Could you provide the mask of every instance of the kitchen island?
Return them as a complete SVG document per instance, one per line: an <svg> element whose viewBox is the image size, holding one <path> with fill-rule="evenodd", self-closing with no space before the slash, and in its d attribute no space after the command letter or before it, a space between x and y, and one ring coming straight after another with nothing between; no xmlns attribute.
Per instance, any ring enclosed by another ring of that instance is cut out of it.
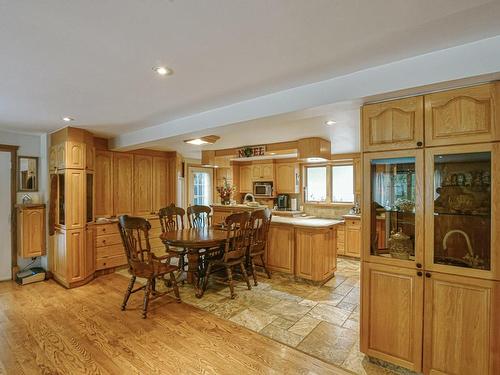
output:
<svg viewBox="0 0 500 375"><path fill-rule="evenodd" d="M265 260L268 268L275 271L291 274L297 277L315 282L322 283L331 278L336 270L336 230L337 226L343 224L343 220L324 219L312 217L285 217L273 216L269 234L268 245Z"/></svg>

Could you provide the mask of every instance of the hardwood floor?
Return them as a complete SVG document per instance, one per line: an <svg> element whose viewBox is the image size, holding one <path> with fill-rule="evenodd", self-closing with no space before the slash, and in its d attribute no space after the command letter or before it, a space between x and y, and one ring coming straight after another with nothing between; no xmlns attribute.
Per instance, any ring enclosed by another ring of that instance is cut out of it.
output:
<svg viewBox="0 0 500 375"><path fill-rule="evenodd" d="M147 321L141 319L140 308L142 300L138 294L131 297L127 311L120 311L123 294L127 286L127 280L115 273L97 278L88 285L68 291L52 281L33 284L21 287L12 282L0 282L0 374L200 374L349 374L344 371L310 356L208 313L183 303L177 303L169 297L156 300L151 303Z"/></svg>

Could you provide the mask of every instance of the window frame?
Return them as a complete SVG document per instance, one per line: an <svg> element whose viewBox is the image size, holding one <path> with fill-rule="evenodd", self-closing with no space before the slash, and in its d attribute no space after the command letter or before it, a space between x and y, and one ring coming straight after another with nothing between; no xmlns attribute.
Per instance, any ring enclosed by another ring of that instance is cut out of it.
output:
<svg viewBox="0 0 500 375"><path fill-rule="evenodd" d="M303 198L304 204L329 204L329 196L330 196L328 180L329 176L329 169L327 163L320 163L316 164L308 164L304 165L303 170ZM326 167L326 173L325 175L326 179L325 183L326 191L326 196L324 201L316 201L307 199L307 190L308 168L316 168L319 167Z"/></svg>
<svg viewBox="0 0 500 375"><path fill-rule="evenodd" d="M314 163L306 163L302 164L302 197L304 205L325 206L352 207L356 201L356 167L353 159L343 159L341 160L335 160L326 162ZM332 199L332 193L333 183L332 174L333 166L345 166L349 165L353 167L353 195L354 199L353 202L334 202ZM326 197L325 201L313 201L307 200L307 169L313 167L326 167Z"/></svg>

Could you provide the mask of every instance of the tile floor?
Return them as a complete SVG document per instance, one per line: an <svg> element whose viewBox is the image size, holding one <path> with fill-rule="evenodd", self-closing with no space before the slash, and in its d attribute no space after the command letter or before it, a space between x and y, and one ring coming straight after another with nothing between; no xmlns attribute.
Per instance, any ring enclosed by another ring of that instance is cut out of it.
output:
<svg viewBox="0 0 500 375"><path fill-rule="evenodd" d="M337 271L334 277L321 286L295 281L287 275L274 272L270 280L263 274L259 275L259 285L247 290L245 282L238 280L235 284L237 297L231 301L228 286L220 279L213 277L203 298L199 299L195 297L192 287L187 284L181 286L181 297L182 301L243 326L270 338L296 348L306 353L359 374L364 375L395 374L390 369L379 366L369 361L359 350L359 333L360 261L339 257ZM126 274L123 270L118 273Z"/></svg>

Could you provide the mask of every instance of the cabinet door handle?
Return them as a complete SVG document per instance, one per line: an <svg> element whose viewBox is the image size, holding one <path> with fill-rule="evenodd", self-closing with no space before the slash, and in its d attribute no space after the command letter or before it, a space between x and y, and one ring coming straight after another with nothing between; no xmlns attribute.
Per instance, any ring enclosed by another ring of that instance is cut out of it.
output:
<svg viewBox="0 0 500 375"><path fill-rule="evenodd" d="M421 141L419 141L416 143L417 147L422 147L423 146L423 142Z"/></svg>
<svg viewBox="0 0 500 375"><path fill-rule="evenodd" d="M423 275L422 271L418 271L417 274L417 276L421 277Z"/></svg>
<svg viewBox="0 0 500 375"><path fill-rule="evenodd" d="M418 268L422 268L422 264L421 263L417 263L416 266Z"/></svg>
<svg viewBox="0 0 500 375"><path fill-rule="evenodd" d="M425 276L428 278L432 277L431 276L431 273L427 272L426 272Z"/></svg>

